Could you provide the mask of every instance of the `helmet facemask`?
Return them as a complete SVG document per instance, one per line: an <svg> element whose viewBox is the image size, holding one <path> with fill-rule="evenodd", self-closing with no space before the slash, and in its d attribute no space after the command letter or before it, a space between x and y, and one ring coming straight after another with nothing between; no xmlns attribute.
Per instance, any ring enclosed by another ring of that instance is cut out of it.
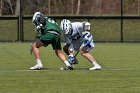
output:
<svg viewBox="0 0 140 93"><path fill-rule="evenodd" d="M67 27L64 32L64 34L70 34L72 29L72 27L71 23L65 25L67 25Z"/></svg>
<svg viewBox="0 0 140 93"><path fill-rule="evenodd" d="M43 14L39 12L36 12L33 17L32 21L35 26L37 26L44 23L45 19Z"/></svg>
<svg viewBox="0 0 140 93"><path fill-rule="evenodd" d="M83 22L83 27L84 31L90 31L90 23L88 22Z"/></svg>
<svg viewBox="0 0 140 93"><path fill-rule="evenodd" d="M72 29L72 26L70 21L66 19L63 19L61 22L61 26L60 26L62 30L64 33L65 34L70 34Z"/></svg>

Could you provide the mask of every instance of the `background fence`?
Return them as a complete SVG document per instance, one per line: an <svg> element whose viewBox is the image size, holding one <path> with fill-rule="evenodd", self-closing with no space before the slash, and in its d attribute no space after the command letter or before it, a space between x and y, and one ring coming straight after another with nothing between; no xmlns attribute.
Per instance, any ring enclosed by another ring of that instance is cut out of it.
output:
<svg viewBox="0 0 140 93"><path fill-rule="evenodd" d="M94 41L101 42L140 42L140 18L139 14L140 10L140 1L138 0L77 0L82 2L81 3L81 12L78 13L80 14L84 13L88 14L88 12L90 16L47 16L51 18L53 18L60 26L60 21L65 18L68 19L69 19L73 22L74 21L89 21L91 24L91 33L92 33L94 37ZM32 16L26 16L23 14L25 11L27 6L22 6L22 9L21 6L21 1L23 2L22 3L30 4L30 3L34 5L42 4L41 2L36 3L30 2L31 3L24 2L21 0L18 1L20 1L19 3L20 7L17 7L20 11L18 16L0 16L0 41L19 41L21 42L30 41L34 40L35 34L34 27L31 21L32 20ZM58 12L59 9L61 10L62 10L61 7L58 7L59 8L58 10L57 9L57 4L53 4L56 5L52 7L48 6L47 8L49 8L51 10L57 10L54 13L60 12L60 13L64 11L59 11ZM70 2L67 1L63 7L68 7L68 10L65 11L65 12L74 8L70 7L72 6L67 6ZM89 6L93 6L92 7L91 11L88 7L86 7L84 3ZM61 5L63 0L58 0L61 2L58 2L58 3L62 2L61 3ZM87 1L91 1L92 2L91 4ZM100 7L96 6L97 4L101 6ZM98 16L100 15L97 13L99 13L103 16ZM62 34L62 41L64 40ZM48 13L52 12L52 13L54 12L53 11L48 12ZM76 4L76 0L72 1L75 2ZM43 9L40 6L41 10ZM105 16L105 15L109 15L110 16ZM10 10L12 8L11 6ZM46 10L47 12L48 10L48 9ZM74 10L73 13L75 13ZM95 14L95 15L92 14L96 13ZM40 0L43 1L45 0ZM55 1L57 0L52 0ZM70 3L73 4L72 2ZM112 9L110 8L113 7ZM35 10L36 11L39 9Z"/></svg>
<svg viewBox="0 0 140 93"><path fill-rule="evenodd" d="M140 40L140 16L48 16L54 19L59 25L60 23L60 21L64 18L71 20L72 22L75 21L89 21L91 24L91 33L93 34L94 38L95 41L109 42L130 42L139 42ZM0 17L0 41L20 41L22 42L27 41L33 41L35 36L34 27L31 21L32 20L32 16L21 17L17 16L14 16L10 17ZM63 34L62 36L62 41L63 39Z"/></svg>

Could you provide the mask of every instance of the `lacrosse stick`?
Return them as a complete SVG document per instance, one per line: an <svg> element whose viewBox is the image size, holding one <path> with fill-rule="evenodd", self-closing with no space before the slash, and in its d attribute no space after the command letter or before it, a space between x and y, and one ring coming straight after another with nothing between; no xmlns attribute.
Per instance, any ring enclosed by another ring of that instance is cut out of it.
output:
<svg viewBox="0 0 140 93"><path fill-rule="evenodd" d="M34 40L30 45L30 49L29 49L31 56L33 52L33 47L32 46L35 41L36 41L36 36Z"/></svg>
<svg viewBox="0 0 140 93"><path fill-rule="evenodd" d="M69 55L68 59L69 57L69 63L72 65L73 64L76 59L77 61L76 57L78 54L80 50L79 48L78 50L74 56L73 55Z"/></svg>
<svg viewBox="0 0 140 93"><path fill-rule="evenodd" d="M32 55L33 50L32 45L31 43L30 45L30 54Z"/></svg>
<svg viewBox="0 0 140 93"><path fill-rule="evenodd" d="M69 60L70 64L78 64L78 59L77 61L76 57L79 53L80 51L83 47L83 45L81 45L81 47L77 50L76 54L72 57L73 56L69 56Z"/></svg>
<svg viewBox="0 0 140 93"><path fill-rule="evenodd" d="M78 49L78 50L74 56L75 59L76 57L80 51L80 49Z"/></svg>

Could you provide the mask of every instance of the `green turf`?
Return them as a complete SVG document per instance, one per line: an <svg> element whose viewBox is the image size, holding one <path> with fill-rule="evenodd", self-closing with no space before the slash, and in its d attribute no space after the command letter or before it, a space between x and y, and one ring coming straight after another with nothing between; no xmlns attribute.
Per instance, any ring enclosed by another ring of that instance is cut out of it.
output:
<svg viewBox="0 0 140 93"><path fill-rule="evenodd" d="M45 48L44 47L40 49L43 62L44 66L46 69L38 71L30 71L29 68L34 65L34 56L29 54L29 48L30 44L28 43L0 43L0 93L140 93L140 66L139 68L140 57L139 52L140 54L140 44L138 43L96 43L96 45L95 49L91 53L96 59L98 63L102 66L103 70L97 71L92 71L86 70L93 65L89 63L80 55L77 56L79 63L78 65L75 65L76 70L72 71L62 71L58 70L60 66L61 67L65 65L64 64L60 62L60 60L56 57L54 52L51 47L52 46L47 46L49 47Z"/></svg>

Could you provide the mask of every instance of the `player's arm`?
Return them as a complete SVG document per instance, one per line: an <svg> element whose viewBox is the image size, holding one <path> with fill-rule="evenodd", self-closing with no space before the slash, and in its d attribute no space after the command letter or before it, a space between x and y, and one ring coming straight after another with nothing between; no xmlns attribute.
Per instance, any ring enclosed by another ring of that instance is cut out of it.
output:
<svg viewBox="0 0 140 93"><path fill-rule="evenodd" d="M88 46L88 44L89 46L92 41L93 43L93 38L90 32L86 31L84 33L83 31L83 35L82 39L83 37L83 42L80 48L81 49L84 47Z"/></svg>

